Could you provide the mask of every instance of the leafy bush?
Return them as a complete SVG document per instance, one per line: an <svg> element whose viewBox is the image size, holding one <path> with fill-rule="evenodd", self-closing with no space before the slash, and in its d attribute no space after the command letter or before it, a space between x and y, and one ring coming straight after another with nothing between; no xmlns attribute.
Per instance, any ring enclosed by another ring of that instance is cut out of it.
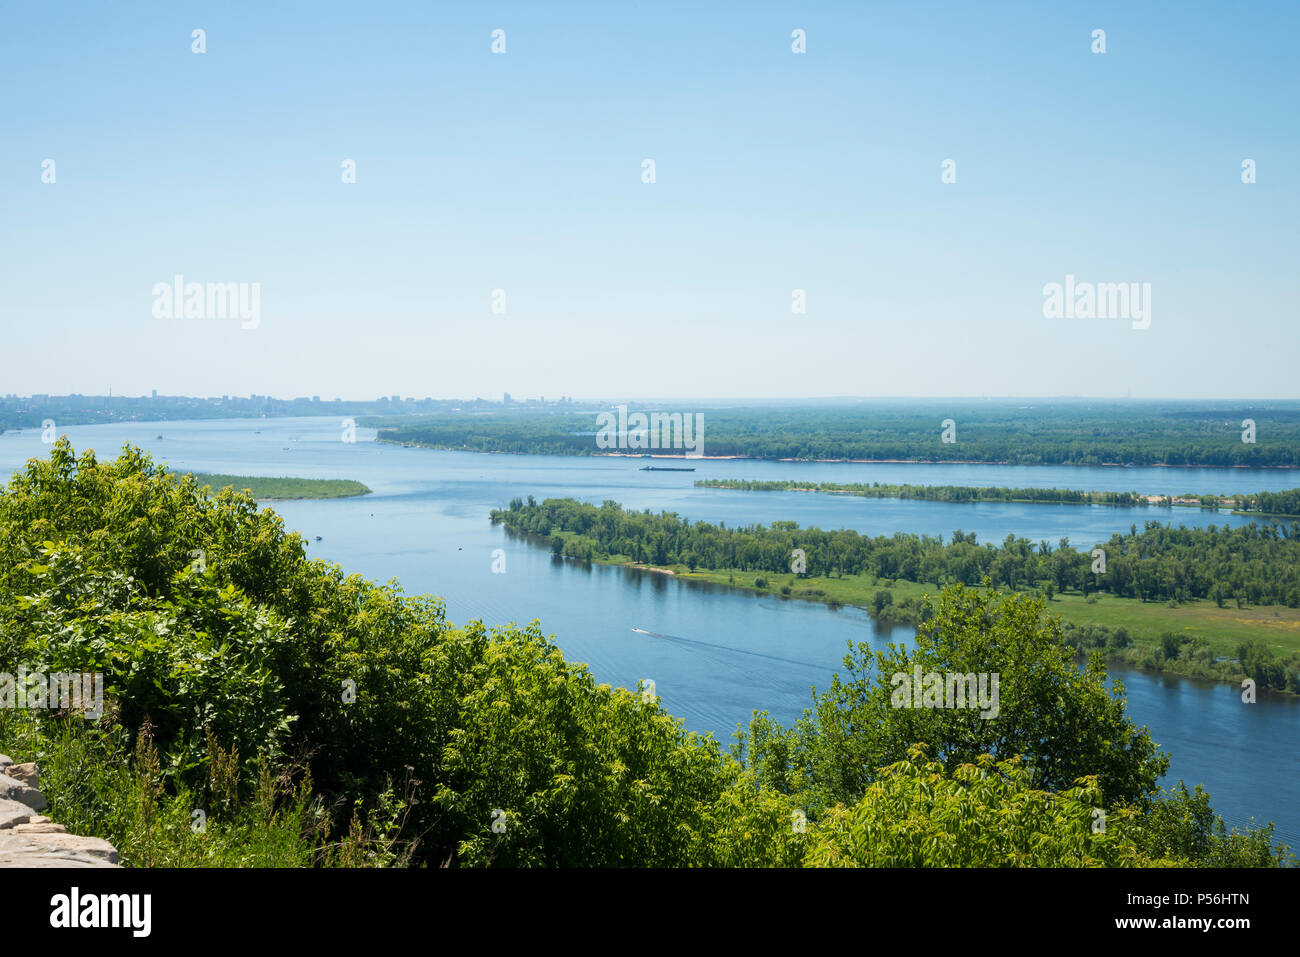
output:
<svg viewBox="0 0 1300 957"><path fill-rule="evenodd" d="M142 726L158 756L161 785L182 807L209 785L215 746L239 757L233 787L238 804L257 800L261 766L309 778L331 816L327 830L336 838L351 832L351 812L376 813L394 787L414 789L402 832L420 860L444 863L667 864L690 860L702 847L707 810L739 771L716 745L686 733L679 722L627 692L596 684L584 667L569 665L536 627L487 630L477 622L458 629L445 621L442 601L403 594L306 557L300 536L285 532L279 517L229 489L209 498L191 479L177 480L130 447L110 465L85 452L78 460L64 439L45 461L33 461L0 496L0 670L102 672L120 734L117 756L135 754ZM506 811L507 830L495 832L493 810Z"/></svg>
<svg viewBox="0 0 1300 957"><path fill-rule="evenodd" d="M988 753L1001 760L1022 755L1040 789L1055 791L1071 788L1079 777L1096 776L1109 804L1135 803L1152 791L1169 764L1146 732L1127 719L1122 689L1108 690L1104 665L1096 655L1080 670L1062 637L1059 621L1045 614L1042 599L970 590L959 585L948 588L930 605L933 613L920 625L913 651L896 645L877 653L864 641L844 657L845 677L836 676L793 727L778 730L765 720L740 739L737 754L747 754L765 785L788 792L797 804L817 813L838 803L855 804L878 776L877 769L907 759L909 746L923 742L948 771ZM923 672L999 675L998 714L986 720L979 710L894 706L894 674L912 675L917 667Z"/></svg>
<svg viewBox="0 0 1300 957"><path fill-rule="evenodd" d="M1246 832L1229 832L1224 822L1215 815L1209 804L1209 797L1198 784L1192 792L1181 782L1175 787L1164 791L1133 824L1130 832L1139 847L1149 855L1174 857L1193 866L1212 867L1272 867L1296 863L1289 849L1274 843L1272 823L1262 827L1249 827Z"/></svg>
<svg viewBox="0 0 1300 957"><path fill-rule="evenodd" d="M1044 867L1149 866L1173 862L1147 858L1119 826L1136 812L1115 813L1105 829L1095 828L1103 799L1095 777L1087 777L1059 795L1033 788L1031 772L1014 760L996 761L988 754L948 772L940 762L924 760L924 749L913 748L908 759L886 767L853 806L836 806L818 823L811 836L806 863L812 866L859 867Z"/></svg>

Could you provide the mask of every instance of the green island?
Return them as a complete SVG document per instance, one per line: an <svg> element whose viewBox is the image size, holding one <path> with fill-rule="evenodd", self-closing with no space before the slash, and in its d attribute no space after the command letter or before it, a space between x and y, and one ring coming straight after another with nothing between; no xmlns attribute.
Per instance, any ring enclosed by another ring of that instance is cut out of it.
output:
<svg viewBox="0 0 1300 957"><path fill-rule="evenodd" d="M1136 492L1089 491L1049 488L1027 488L871 483L835 483L782 480L706 479L694 481L695 487L759 491L798 491L852 495L860 497L910 499L951 503L1014 503L1068 505L1101 505L1123 507L1195 507L1217 510L1227 508L1240 513L1254 512L1285 517L1300 517L1300 489L1277 492L1264 492L1230 497L1188 494L1173 496L1144 495Z"/></svg>
<svg viewBox="0 0 1300 957"><path fill-rule="evenodd" d="M192 473L195 480L200 486L208 486L216 490L230 488L240 492L247 492L258 501L313 499L328 499L359 496L371 493L371 489L359 482L351 480L283 477L241 476L224 474Z"/></svg>
<svg viewBox="0 0 1300 957"><path fill-rule="evenodd" d="M1097 544L1106 562L1101 573L1094 549L1075 550L1066 539L1055 545L1010 536L1000 546L976 544L974 535L955 531L951 540L902 533L872 538L850 530L825 531L785 522L728 529L667 514L627 511L611 501L599 507L568 499L530 500L491 513L491 519L514 531L541 537L555 554L592 561L669 570L678 577L827 603L863 607L881 620L913 625L924 623L928 599L953 583L976 587L986 582L1005 594L1041 594L1046 610L1061 619L1064 639L1078 651L1099 650L1109 661L1186 676L1229 681L1251 678L1260 687L1283 693L1300 693L1300 523L1254 523L1241 528L1178 529L1155 522ZM796 549L802 553L803 571L792 569Z"/></svg>
<svg viewBox="0 0 1300 957"><path fill-rule="evenodd" d="M1041 596L950 584L926 604L913 648L850 648L844 668L788 728L757 711L729 749L684 727L647 688L611 687L565 657L537 623L496 628L448 622L441 599L374 582L307 555L304 541L274 511L231 489L214 496L129 447L109 463L62 440L11 478L0 496L0 751L18 762L39 762L48 815L72 833L109 840L127 867L574 867L1278 867L1297 863L1268 824L1228 828L1201 787L1159 786L1171 759L1126 713L1126 697L1110 685L1099 653L1081 668ZM557 527L559 513L633 531L656 519L560 502L510 508L509 524ZM102 709L29 696L44 675L102 675ZM994 697L930 703L930 687L947 674L985 686L996 677ZM898 676L925 675L926 691L899 698Z"/></svg>
<svg viewBox="0 0 1300 957"><path fill-rule="evenodd" d="M703 456L806 461L942 462L1029 465L1138 466L1300 467L1300 403L1291 400L1244 403L1155 400L1054 400L1031 404L1009 400L948 400L918 399L802 403L716 407L705 403L682 403L674 408L640 407L635 411L696 412L703 420ZM548 410L531 411L452 412L394 417L368 417L363 424L377 428L379 441L434 448L494 452L572 455L602 455L596 443L596 414ZM617 451L635 454L639 449L629 442Z"/></svg>

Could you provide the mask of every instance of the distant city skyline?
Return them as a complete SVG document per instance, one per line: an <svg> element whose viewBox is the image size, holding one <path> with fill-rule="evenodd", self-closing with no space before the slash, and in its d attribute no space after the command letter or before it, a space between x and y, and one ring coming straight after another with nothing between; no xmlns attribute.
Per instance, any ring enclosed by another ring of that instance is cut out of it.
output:
<svg viewBox="0 0 1300 957"><path fill-rule="evenodd" d="M131 401L249 402L256 401L287 403L336 404L394 403L399 404L439 403L476 403L500 405L592 406L634 402L647 403L689 402L729 404L749 402L777 405L857 403L918 404L953 402L1035 402L1047 404L1094 403L1113 404L1181 404L1192 403L1300 405L1300 397L1269 398L1207 395L1183 397L1152 396L1148 397L1125 396L1119 397L1064 395L1023 396L1005 395L899 396L869 396L861 395L776 397L762 396L619 396L527 396L505 393L499 397L476 395L446 396L405 396L397 394L372 396L274 395L270 394L168 395L151 390L150 394L104 393L34 393L23 395L11 392L0 397L0 403L19 401L51 401L63 399L110 402L116 399Z"/></svg>
<svg viewBox="0 0 1300 957"><path fill-rule="evenodd" d="M1296 396L1300 351L1294 308L1300 241L1300 127L1287 120L1300 97L1294 50L1300 4L1194 7L1096 3L1086 9L1029 3L653 5L552 3L357 6L330 1L303 8L247 4L13 5L0 10L0 49L7 75L0 145L0 280L5 288L0 386L6 393L321 396L537 396L763 399L1005 397L1288 399Z"/></svg>

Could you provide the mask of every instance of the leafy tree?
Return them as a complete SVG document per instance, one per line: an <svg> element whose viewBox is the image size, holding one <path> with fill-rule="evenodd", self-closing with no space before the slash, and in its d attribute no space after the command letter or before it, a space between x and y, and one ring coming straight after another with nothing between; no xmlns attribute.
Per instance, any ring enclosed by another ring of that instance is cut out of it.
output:
<svg viewBox="0 0 1300 957"><path fill-rule="evenodd" d="M133 448L106 464L59 441L45 461L34 461L0 494L0 669L102 672L120 753L133 754L143 732L157 758L159 782L171 794L202 793L213 776L213 754L236 754L229 791L243 802L257 795L259 766L309 775L324 805L340 809L332 830L345 837L355 808L380 814L394 787L411 797L400 836L419 861L442 864L676 865L723 853L713 809L741 774L735 762L641 696L596 683L584 666L568 664L536 626L486 630L478 622L459 628L447 622L440 599L409 596L307 557L300 535L286 533L278 516L230 488L210 497L190 479L178 480ZM777 798L741 788L729 799L733 805L770 806Z"/></svg>
<svg viewBox="0 0 1300 957"><path fill-rule="evenodd" d="M741 736L736 751L770 788L787 789L796 803L819 813L838 803L854 804L877 778L877 769L905 759L911 745L922 742L948 771L988 753L1001 760L1022 756L1038 788L1051 791L1068 790L1080 777L1095 776L1108 804L1137 803L1154 790L1170 759L1127 718L1122 686L1107 691L1105 669L1096 653L1082 669L1075 665L1073 651L1063 643L1058 621L1044 614L1043 600L1021 595L1006 597L957 585L943 590L929 620L920 626L913 651L896 645L877 653L864 642L851 649L844 659L846 677L837 676L793 726L778 732L766 718ZM982 717L980 709L896 706L896 674L911 680L918 670L923 675L979 675L998 676L997 716Z"/></svg>
<svg viewBox="0 0 1300 957"><path fill-rule="evenodd" d="M1185 864L1207 867L1269 867L1295 865L1295 859L1287 846L1274 843L1272 823L1262 827L1251 826L1244 832L1229 832L1224 822L1211 809L1208 796L1199 785L1191 792L1182 781L1177 786L1166 791L1146 809L1146 813L1135 819L1129 832L1144 852L1152 856L1177 858Z"/></svg>
<svg viewBox="0 0 1300 957"><path fill-rule="evenodd" d="M1104 803L1095 777L1087 777L1059 795L1034 788L1031 773L1015 760L996 761L988 754L949 770L938 761L926 761L924 748L912 748L908 758L885 768L854 805L833 807L814 828L805 862L810 866L855 867L1033 867L1146 866L1174 862L1147 857L1117 824L1135 812L1121 812L1104 830L1094 827Z"/></svg>

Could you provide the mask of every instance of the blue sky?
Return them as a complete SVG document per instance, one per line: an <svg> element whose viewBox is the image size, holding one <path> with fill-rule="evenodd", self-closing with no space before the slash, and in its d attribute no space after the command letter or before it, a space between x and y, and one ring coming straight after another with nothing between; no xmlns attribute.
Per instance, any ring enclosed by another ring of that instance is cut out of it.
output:
<svg viewBox="0 0 1300 957"><path fill-rule="evenodd" d="M1300 148L1297 4L591 3L6 3L0 7L0 283L4 288L0 392L206 394L617 397L1052 395L1295 398ZM1151 283L1151 323L1043 317L1043 286L1071 274L1081 281ZM151 288L179 273L188 281L261 283L260 322L155 318ZM806 290L807 313L791 313L792 290ZM791 53L793 29L806 30L807 53ZM191 53L193 29L206 30L206 54ZM492 30L506 31L506 54L491 53ZM1257 183L1240 182L1245 158L1257 162ZM941 183L941 162L955 160L957 183ZM1106 30L1106 53L1091 53L1093 29ZM357 183L341 183L343 160L356 161ZM56 183L40 182L45 158L56 160ZM506 313L492 313L492 290L505 290ZM656 161L656 183L641 182L645 158Z"/></svg>

